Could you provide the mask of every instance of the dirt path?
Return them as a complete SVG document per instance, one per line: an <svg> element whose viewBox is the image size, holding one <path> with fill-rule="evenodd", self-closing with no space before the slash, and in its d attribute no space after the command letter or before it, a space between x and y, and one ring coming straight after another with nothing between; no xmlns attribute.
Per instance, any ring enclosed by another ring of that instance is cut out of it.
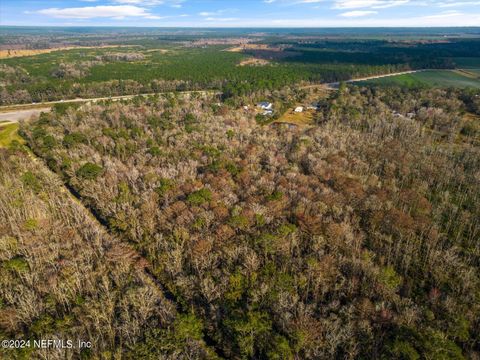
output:
<svg viewBox="0 0 480 360"><path fill-rule="evenodd" d="M370 80L383 78L388 77L403 75L411 74L421 72L428 71L425 69L421 69L419 70L414 70L401 72L393 73L378 75L354 79L346 80L345 83L352 83ZM335 82L333 83L329 83L325 84L326 87L332 89L338 89L340 82Z"/></svg>
<svg viewBox="0 0 480 360"><path fill-rule="evenodd" d="M190 91L173 91L154 93L137 94L116 96L103 97L91 98L82 98L68 99L53 101L44 102L36 104L35 103L29 104L16 104L12 105L0 106L0 113L13 111L17 109L23 109L21 110L32 109L50 107L56 104L65 103L73 103L94 102L111 100L112 101L125 100L132 99L138 96L144 97L157 95L176 94L221 94L221 92L214 90L192 90Z"/></svg>
<svg viewBox="0 0 480 360"><path fill-rule="evenodd" d="M0 122L17 122L21 120L27 120L31 118L32 116L36 116L40 114L42 112L47 112L51 111L51 107L45 107L41 108L21 110L16 110L5 112L0 112Z"/></svg>

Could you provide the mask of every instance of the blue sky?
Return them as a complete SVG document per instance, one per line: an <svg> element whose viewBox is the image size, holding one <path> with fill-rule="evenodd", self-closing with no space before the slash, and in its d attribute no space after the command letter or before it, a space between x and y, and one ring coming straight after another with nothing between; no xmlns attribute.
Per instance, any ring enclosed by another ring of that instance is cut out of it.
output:
<svg viewBox="0 0 480 360"><path fill-rule="evenodd" d="M480 0L443 0L439 1L429 0L49 0L0 0L0 24L5 25L100 26L163 26L202 27L340 27L373 26L480 26Z"/></svg>

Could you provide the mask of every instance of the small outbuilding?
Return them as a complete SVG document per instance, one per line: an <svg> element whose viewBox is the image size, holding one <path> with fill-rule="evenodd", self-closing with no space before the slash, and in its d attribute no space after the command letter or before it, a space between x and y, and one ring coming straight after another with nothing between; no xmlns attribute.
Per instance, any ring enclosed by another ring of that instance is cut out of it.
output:
<svg viewBox="0 0 480 360"><path fill-rule="evenodd" d="M301 106L299 106L295 108L294 111L294 112L299 113L303 112L304 108Z"/></svg>

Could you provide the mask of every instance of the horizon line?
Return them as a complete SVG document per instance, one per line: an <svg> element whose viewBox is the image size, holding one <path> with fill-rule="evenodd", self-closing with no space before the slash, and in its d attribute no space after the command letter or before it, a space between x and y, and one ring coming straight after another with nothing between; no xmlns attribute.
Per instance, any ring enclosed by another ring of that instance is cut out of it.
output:
<svg viewBox="0 0 480 360"><path fill-rule="evenodd" d="M12 27L35 28L43 27L70 28L74 27L81 28L93 28L97 27L108 28L156 28L171 29L178 28L201 29L350 29L354 28L375 29L429 29L427 28L436 29L446 29L453 28L460 29L471 28L480 29L480 25L476 26L457 26L453 25L441 26L407 26L409 25L401 26L307 26L303 27L297 26L225 26L150 26L120 25L44 25L8 25L0 24L0 27Z"/></svg>

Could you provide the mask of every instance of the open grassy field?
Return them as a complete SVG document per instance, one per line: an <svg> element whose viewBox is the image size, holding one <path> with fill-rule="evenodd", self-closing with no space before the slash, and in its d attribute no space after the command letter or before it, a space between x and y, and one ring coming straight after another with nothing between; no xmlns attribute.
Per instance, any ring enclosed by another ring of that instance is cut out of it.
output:
<svg viewBox="0 0 480 360"><path fill-rule="evenodd" d="M312 125L314 120L314 111L312 110L307 110L300 113L296 113L293 109L289 109L286 113L281 116L275 123L282 123L293 124L299 126L305 126Z"/></svg>
<svg viewBox="0 0 480 360"><path fill-rule="evenodd" d="M376 85L398 85L410 87L416 87L420 86L431 87L451 87L468 88L466 87L480 88L480 80L473 75L469 74L465 74L457 70L456 71L448 70L432 70L423 72L402 75L370 80L356 83L359 85L378 84Z"/></svg>
<svg viewBox="0 0 480 360"><path fill-rule="evenodd" d="M19 125L15 123L0 123L0 148L4 148L7 147L15 140L21 143L23 143L23 139L17 133Z"/></svg>

